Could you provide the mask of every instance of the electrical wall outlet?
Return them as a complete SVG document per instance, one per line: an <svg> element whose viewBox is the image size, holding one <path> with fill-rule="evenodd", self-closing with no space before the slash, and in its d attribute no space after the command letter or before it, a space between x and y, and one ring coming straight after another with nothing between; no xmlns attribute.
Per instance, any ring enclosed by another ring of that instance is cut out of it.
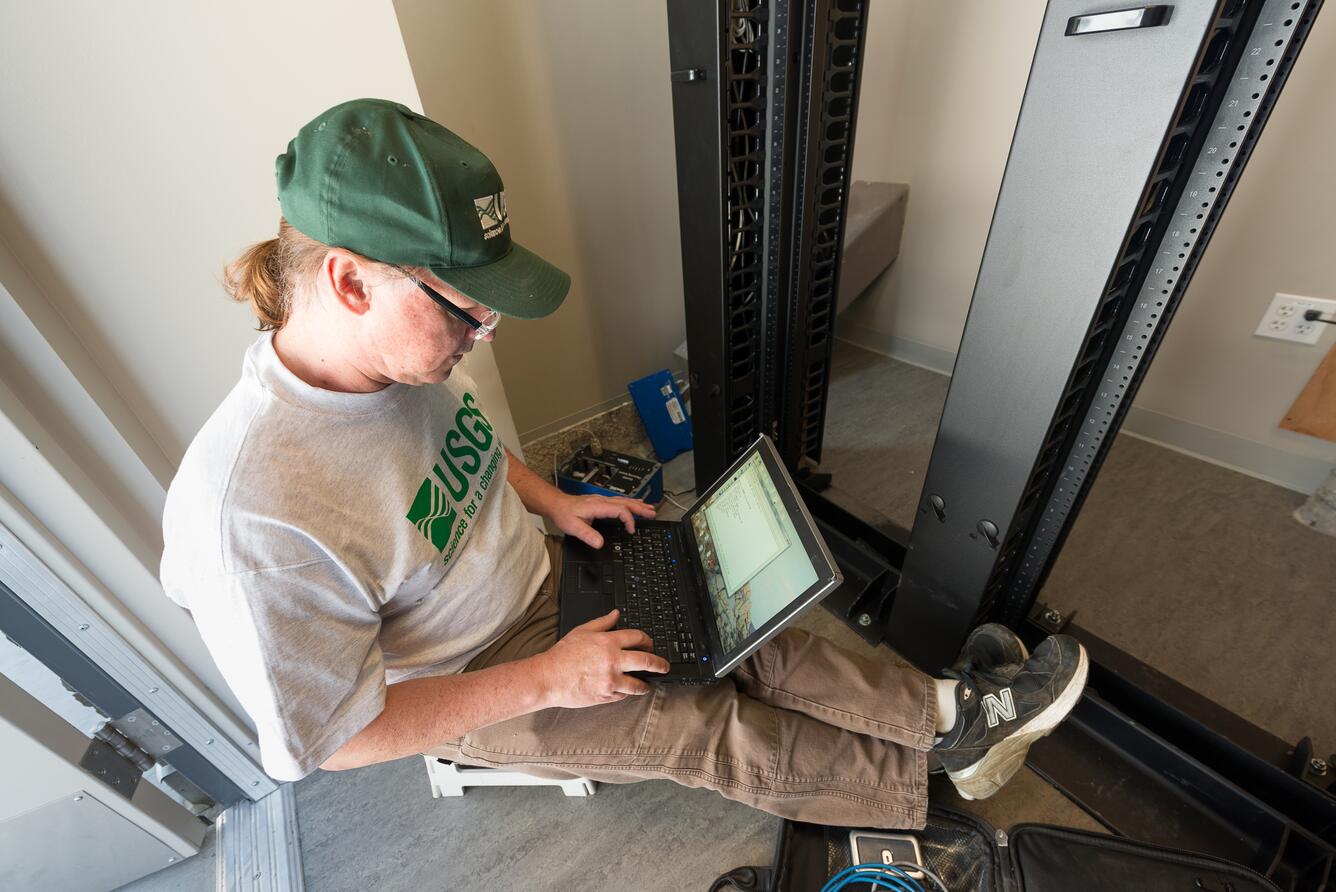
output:
<svg viewBox="0 0 1336 892"><path fill-rule="evenodd" d="M1336 319L1336 301L1281 293L1276 293L1255 332L1256 335L1307 344L1317 344L1326 328L1336 326L1319 321L1309 321L1304 318L1306 312L1316 310L1326 319Z"/></svg>

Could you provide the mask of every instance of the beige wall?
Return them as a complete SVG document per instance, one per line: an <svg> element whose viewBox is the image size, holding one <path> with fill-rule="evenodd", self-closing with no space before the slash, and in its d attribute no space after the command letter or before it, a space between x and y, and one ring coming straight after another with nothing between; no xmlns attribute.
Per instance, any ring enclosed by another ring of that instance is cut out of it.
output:
<svg viewBox="0 0 1336 892"><path fill-rule="evenodd" d="M665 365L683 334L670 92L666 72L666 16L660 3L621 4L613 17L605 0L550 4L532 0L442 6L429 0L398 0L396 6L426 111L475 142L494 159L506 180L516 237L572 272L575 286L566 305L549 320L507 324L495 349L520 430L533 430L623 394L626 381ZM1044 0L1015 0L1006 4L878 0L872 5L854 165L856 178L906 181L912 188L900 259L840 321L843 332L884 335L950 362L963 326L1045 6ZM1321 19L1139 398L1133 425L1155 414L1200 438L1225 438L1233 451L1263 450L1272 464L1292 456L1309 460L1297 479L1312 477L1315 459L1333 459L1331 445L1274 428L1324 351L1257 339L1250 334L1274 290L1331 296L1331 252L1326 250L1332 173L1318 170L1316 156L1329 141L1332 117L1308 113L1322 103L1316 87L1336 73L1330 25ZM1293 210L1264 195L1293 197Z"/></svg>
<svg viewBox="0 0 1336 892"><path fill-rule="evenodd" d="M1336 145L1336 108L1332 104L1331 85L1336 82L1336 16L1320 15L1241 179L1137 399L1137 406L1297 456L1314 457L1336 465L1336 443L1282 430L1276 427L1325 354L1336 345L1336 326L1329 326L1317 346L1298 345L1252 335L1276 291L1336 299L1336 171L1331 162L1332 145Z"/></svg>
<svg viewBox="0 0 1336 892"><path fill-rule="evenodd" d="M666 13L661 2L620 4L614 17L608 0L550 3L526 0L444 6L431 0L395 0L424 110L486 151L503 174L515 237L573 274L572 294L560 311L544 321L507 323L494 348L520 431L533 430L624 394L627 381L670 364L670 352L684 337L671 98L668 78ZM911 182L910 217L923 216L929 223L908 227L891 286L908 274L912 292L937 296L929 302L884 301L874 320L884 329L907 315L920 338L955 345L965 315L1044 3L1035 0L978 7L955 3L943 13L932 3L879 0L872 5L855 156L855 178ZM1000 74L981 85L969 75L979 68ZM952 142L952 134L976 127L971 143ZM946 240L930 235L945 227L953 233ZM931 81L944 92L930 94L922 88Z"/></svg>
<svg viewBox="0 0 1336 892"><path fill-rule="evenodd" d="M1326 89L1336 78L1336 22L1320 17L1139 394L1127 429L1308 491L1336 458L1336 444L1279 430L1276 425L1336 337L1330 330L1317 348L1258 338L1251 334L1275 291L1336 298L1336 171L1325 158L1336 137L1336 121ZM878 1L872 6L869 59L864 82L855 165L858 177L907 181L911 191L901 253L893 267L840 318L840 332L864 343L886 343L932 365L949 366L960 339L1045 5L1041 0L1004 3ZM882 52L901 52L898 68L884 61Z"/></svg>
<svg viewBox="0 0 1336 892"><path fill-rule="evenodd" d="M493 160L502 175L515 238L572 274L572 294L554 316L534 322L505 321L494 349L518 427L529 431L620 395L629 381L671 364L671 352L685 337L665 5L661 0L620 4L605 0L496 0L486 3L440 3L433 0L395 0L424 111L478 146Z"/></svg>
<svg viewBox="0 0 1336 892"><path fill-rule="evenodd" d="M870 9L868 63L862 87L854 165L857 178L906 182L911 190L899 257L889 272L840 318L840 326L864 327L954 353L960 340L1045 6L1044 0L1012 0L1008 3L926 2L919 0L878 0ZM892 89L882 93L877 73L886 69ZM887 56L899 56L898 68L885 60Z"/></svg>
<svg viewBox="0 0 1336 892"><path fill-rule="evenodd" d="M22 5L0 34L6 123L0 131L0 229L58 312L96 356L105 374L174 466L194 433L237 378L241 353L254 337L247 311L224 300L218 282L222 265L248 243L272 235L278 218L272 163L299 126L327 106L357 95L380 95L415 102L413 83L389 4L240 3L215 6L161 2L109 5L58 2Z"/></svg>
<svg viewBox="0 0 1336 892"><path fill-rule="evenodd" d="M331 104L361 96L380 96L421 107L390 0L268 3L252 0L216 5L144 0L131 4L58 3L8 3L0 33L0 410L0 523L52 541L29 544L101 614L184 687L202 681L219 703L238 711L185 612L171 604L156 585L160 514L166 486L193 435L238 378L242 354L255 337L250 309L226 301L219 283L221 267L249 243L272 235L278 220L272 162L300 125ZM470 357L469 370L478 380L490 414L516 444L494 362L486 349Z"/></svg>

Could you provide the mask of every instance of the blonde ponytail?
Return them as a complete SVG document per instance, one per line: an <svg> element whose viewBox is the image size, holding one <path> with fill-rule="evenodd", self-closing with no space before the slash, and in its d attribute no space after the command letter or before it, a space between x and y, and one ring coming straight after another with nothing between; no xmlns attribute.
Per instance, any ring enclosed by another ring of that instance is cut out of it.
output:
<svg viewBox="0 0 1336 892"><path fill-rule="evenodd" d="M301 233L280 217L278 236L251 246L224 269L224 288L233 300L250 304L258 320L258 331L280 330L288 321L298 286L313 281L329 247Z"/></svg>

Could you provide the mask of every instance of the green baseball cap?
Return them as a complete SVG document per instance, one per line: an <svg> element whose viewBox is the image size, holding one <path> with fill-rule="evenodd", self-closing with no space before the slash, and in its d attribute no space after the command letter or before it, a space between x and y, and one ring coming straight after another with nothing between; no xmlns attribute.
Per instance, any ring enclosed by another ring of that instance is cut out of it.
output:
<svg viewBox="0 0 1336 892"><path fill-rule="evenodd" d="M375 260L402 266L424 267L473 301L508 316L529 319L545 316L560 306L570 287L569 275L512 241L502 181L494 166L480 151L446 128L398 103L375 99L358 99L332 107L303 127L276 161L278 196L284 218L300 232L325 244L345 248Z"/></svg>

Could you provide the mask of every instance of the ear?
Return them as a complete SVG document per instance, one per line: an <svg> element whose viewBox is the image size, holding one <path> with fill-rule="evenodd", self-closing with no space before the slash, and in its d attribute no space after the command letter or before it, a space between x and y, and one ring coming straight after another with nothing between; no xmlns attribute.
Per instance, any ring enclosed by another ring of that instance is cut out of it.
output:
<svg viewBox="0 0 1336 892"><path fill-rule="evenodd" d="M360 260L349 252L334 248L326 255L322 269L322 275L340 306L359 316L369 311L371 307L371 293L366 285Z"/></svg>

